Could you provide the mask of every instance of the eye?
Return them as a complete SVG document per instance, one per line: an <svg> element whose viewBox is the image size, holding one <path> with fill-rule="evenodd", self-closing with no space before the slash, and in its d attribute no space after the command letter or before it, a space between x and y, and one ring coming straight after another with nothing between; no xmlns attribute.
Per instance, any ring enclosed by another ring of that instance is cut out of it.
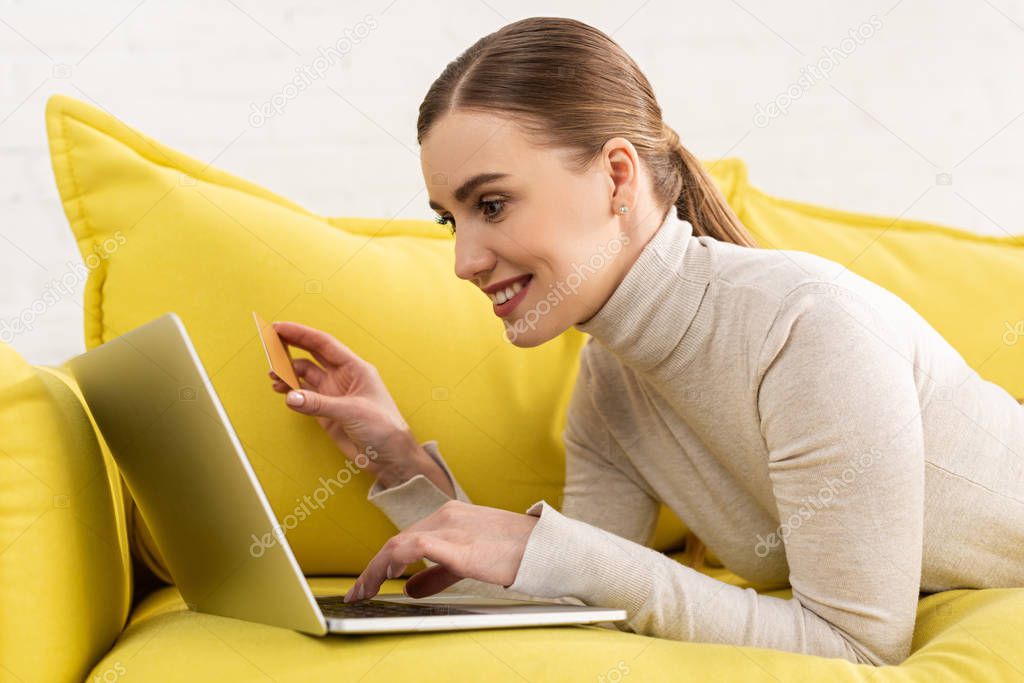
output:
<svg viewBox="0 0 1024 683"><path fill-rule="evenodd" d="M484 219L488 222L495 222L495 219L503 212L504 206L507 200L499 199L492 199L490 200L481 200L476 204L476 208L481 210L487 207L492 207L496 205L500 207L492 213L484 213Z"/></svg>
<svg viewBox="0 0 1024 683"><path fill-rule="evenodd" d="M481 200L476 203L475 208L482 211L487 208L493 209L491 212L484 211L484 220L488 222L497 222L496 218L503 213L504 207L508 200L506 199L491 199L489 200ZM442 215L438 215L434 217L434 221L440 225L450 225L450 232L453 236L456 232L454 217L447 213Z"/></svg>
<svg viewBox="0 0 1024 683"><path fill-rule="evenodd" d="M450 224L450 232L453 236L456 231L454 222L454 218L449 214L445 214L443 215L439 215L434 218L435 222L441 225Z"/></svg>

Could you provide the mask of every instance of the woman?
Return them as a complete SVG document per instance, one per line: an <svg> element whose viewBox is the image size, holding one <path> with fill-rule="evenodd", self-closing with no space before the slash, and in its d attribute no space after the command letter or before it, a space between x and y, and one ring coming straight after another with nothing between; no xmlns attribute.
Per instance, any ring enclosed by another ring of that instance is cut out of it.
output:
<svg viewBox="0 0 1024 683"><path fill-rule="evenodd" d="M370 598L385 580L423 558L429 567L407 580L406 593L421 598L464 580L493 593L567 599L626 609L629 617L619 628L672 639L768 647L878 665L900 663L909 653L919 594L957 587L1024 586L1024 409L1003 389L981 378L929 324L897 296L829 260L805 252L759 249L674 131L663 123L651 86L634 62L604 33L572 19L529 18L486 36L449 64L427 93L417 122L423 173L438 218L455 233L455 273L483 289L516 346L535 347L573 326L589 334L564 430L567 470L562 513L540 500L524 514L472 505L432 441L419 446L373 367L328 334L292 322L274 324L284 340L314 355L294 362L305 388L287 394L292 409L317 418L349 458L373 446L375 482L368 497L401 529L370 562L346 599ZM725 584L647 548L660 502L666 503L730 570L760 585L793 585L788 601Z"/></svg>

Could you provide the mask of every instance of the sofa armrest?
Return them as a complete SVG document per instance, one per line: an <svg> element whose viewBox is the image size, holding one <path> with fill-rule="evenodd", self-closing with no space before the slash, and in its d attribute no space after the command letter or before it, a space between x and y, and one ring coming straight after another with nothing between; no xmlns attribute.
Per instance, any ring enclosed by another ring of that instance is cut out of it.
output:
<svg viewBox="0 0 1024 683"><path fill-rule="evenodd" d="M10 347L0 343L0 663L0 678L27 681L81 681L117 639L126 621L131 603L132 579L120 476L112 459L99 438L73 379L60 369L31 366Z"/></svg>

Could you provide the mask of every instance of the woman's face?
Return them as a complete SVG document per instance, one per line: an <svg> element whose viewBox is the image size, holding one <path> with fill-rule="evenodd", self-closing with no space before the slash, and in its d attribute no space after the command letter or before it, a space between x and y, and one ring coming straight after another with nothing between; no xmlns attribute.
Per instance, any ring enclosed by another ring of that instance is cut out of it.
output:
<svg viewBox="0 0 1024 683"><path fill-rule="evenodd" d="M481 288L481 305L488 305L504 322L506 339L520 347L533 347L557 336L574 324L588 320L607 300L660 222L662 212L653 210L646 185L641 180L635 148L624 138L613 138L606 143L601 157L582 173L568 171L564 153L532 146L512 121L487 114L454 111L440 119L421 144L421 165L432 208L455 227L455 274ZM631 208L624 216L616 212L621 203ZM500 283L501 293L490 293Z"/></svg>

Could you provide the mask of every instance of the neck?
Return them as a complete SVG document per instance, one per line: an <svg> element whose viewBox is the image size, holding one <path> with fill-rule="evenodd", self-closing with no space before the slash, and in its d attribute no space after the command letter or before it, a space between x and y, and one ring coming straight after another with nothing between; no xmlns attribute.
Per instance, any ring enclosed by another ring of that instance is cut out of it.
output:
<svg viewBox="0 0 1024 683"><path fill-rule="evenodd" d="M626 364L644 372L662 364L677 369L690 360L706 331L706 318L697 314L710 278L711 263L708 248L696 236L690 223L677 217L674 207L670 207L662 221L636 249L635 256L609 297L592 317L573 327L593 337Z"/></svg>
<svg viewBox="0 0 1024 683"><path fill-rule="evenodd" d="M612 278L612 291L618 288L623 280L646 246L662 226L675 211L673 207L669 207L668 212L660 215L656 212L650 212L644 221L628 227L629 239L623 243L627 246L616 256L615 262L618 267ZM589 318L574 325L578 330L580 325L584 325L594 318L593 313Z"/></svg>

